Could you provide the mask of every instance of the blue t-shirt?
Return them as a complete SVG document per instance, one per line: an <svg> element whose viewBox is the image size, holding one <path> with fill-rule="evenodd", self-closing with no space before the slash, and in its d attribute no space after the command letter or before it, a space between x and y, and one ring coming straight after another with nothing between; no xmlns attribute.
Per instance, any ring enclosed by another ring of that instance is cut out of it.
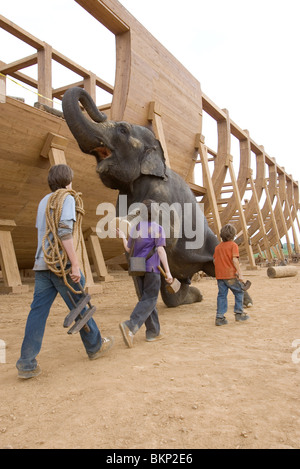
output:
<svg viewBox="0 0 300 469"><path fill-rule="evenodd" d="M133 240L134 242L134 247L132 256L136 257L146 257L154 247L158 247L166 245L165 233L163 227L158 224L154 222L142 221L136 226L138 227L132 229L128 241L128 248L131 249ZM157 251L156 250L152 257L149 258L146 262L146 272L152 272L159 273L158 266L160 263L160 259ZM140 234L136 239L135 233Z"/></svg>
<svg viewBox="0 0 300 469"><path fill-rule="evenodd" d="M38 208L36 222L36 227L38 231L38 243L33 270L48 270L48 267L44 260L44 255L42 247L42 241L46 231L46 211L48 200L53 193L49 193L41 201ZM76 220L75 200L73 196L69 194L65 199L62 210L60 221L63 221L70 225L70 221L72 225ZM47 241L46 246L47 248Z"/></svg>

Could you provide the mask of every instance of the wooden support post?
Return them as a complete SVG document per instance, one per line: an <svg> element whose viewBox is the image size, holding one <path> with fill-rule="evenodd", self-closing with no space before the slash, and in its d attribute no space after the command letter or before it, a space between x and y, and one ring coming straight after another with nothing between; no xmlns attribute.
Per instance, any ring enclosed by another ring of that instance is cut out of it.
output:
<svg viewBox="0 0 300 469"><path fill-rule="evenodd" d="M59 135L52 133L48 133L46 140L40 154L43 158L48 158L51 166L62 164L67 164L65 155L65 151L67 147L68 143L68 139Z"/></svg>
<svg viewBox="0 0 300 469"><path fill-rule="evenodd" d="M211 177L209 170L207 154L207 149L204 143L204 138L198 133L196 137L195 147L199 146L198 147L201 160L203 174L203 178L205 181L207 192L209 199L210 203L210 207L212 214L214 226L214 231L220 241L221 223L218 208L215 194Z"/></svg>
<svg viewBox="0 0 300 469"><path fill-rule="evenodd" d="M84 272L86 282L85 285L85 289L87 293L92 294L102 293L103 289L102 285L98 284L97 285L94 281L92 272L88 256L85 243L82 244L83 252L77 254L81 262L81 268L82 272Z"/></svg>
<svg viewBox="0 0 300 469"><path fill-rule="evenodd" d="M291 210L290 205L287 199L286 198L285 204L286 202L286 207L288 212L292 231L294 243L294 250L297 254L298 253L300 252L299 244L295 228L293 221L292 214Z"/></svg>
<svg viewBox="0 0 300 469"><path fill-rule="evenodd" d="M277 204L279 212L281 222L284 232L284 234L286 238L287 246L289 257L292 257L293 251L291 245L286 224L284 215L282 207L282 201L280 195L279 189L277 187L276 194L276 195L278 202Z"/></svg>
<svg viewBox="0 0 300 469"><path fill-rule="evenodd" d="M38 92L41 96L38 97L39 103L47 105L53 107L52 96L52 47L44 42L44 48L38 51Z"/></svg>
<svg viewBox="0 0 300 469"><path fill-rule="evenodd" d="M148 115L148 120L153 123L154 132L156 136L156 137L160 142L162 146L164 153L166 164L169 168L171 168L170 163L166 142L164 134L161 114L161 109L157 102L150 102L149 110Z"/></svg>
<svg viewBox="0 0 300 469"><path fill-rule="evenodd" d="M84 89L88 92L95 103L96 103L96 75L92 73L91 72L89 77L85 77L83 81L84 81Z"/></svg>
<svg viewBox="0 0 300 469"><path fill-rule="evenodd" d="M264 188L266 195L266 199L268 206L272 223L273 228L275 232L275 236L277 240L277 242L279 246L279 258L284 261L284 256L283 251L281 246L281 242L279 233L275 217L274 211L273 211L271 199L269 191L266 180L264 184Z"/></svg>
<svg viewBox="0 0 300 469"><path fill-rule="evenodd" d="M84 232L84 238L88 241L94 263L94 267L99 281L111 281L115 278L113 276L109 275L105 263L101 247L99 237L97 236L96 229L92 227Z"/></svg>
<svg viewBox="0 0 300 469"><path fill-rule="evenodd" d="M13 243L11 232L16 227L16 223L12 220L0 220L0 264L3 276L4 283L4 287L0 287L0 293L27 293L29 289L28 285L24 286L22 284Z"/></svg>
<svg viewBox="0 0 300 469"><path fill-rule="evenodd" d="M233 157L230 155L228 155L227 162L226 166L228 166L232 184L234 196L236 201L236 205L239 213L243 234L245 247L246 248L249 264L250 269L257 269L249 236L245 217L241 201L240 193L235 175L233 164Z"/></svg>
<svg viewBox="0 0 300 469"><path fill-rule="evenodd" d="M68 144L68 139L56 134L49 133L47 137L41 152L41 156L45 158L49 158L50 164L51 166L59 164L67 164L65 155L65 151ZM95 284L86 248L85 243L82 244L83 252L79 256L81 263L81 270L85 272L86 282L86 291L91 294L94 293L102 293L103 290L101 285Z"/></svg>
<svg viewBox="0 0 300 469"><path fill-rule="evenodd" d="M0 103L6 103L6 77L1 75L0 76Z"/></svg>
<svg viewBox="0 0 300 469"><path fill-rule="evenodd" d="M262 260L266 259L267 257L267 256L266 252L262 250L258 242L256 245L256 246L259 252L259 255ZM270 258L272 259L272 255L271 248L269 248L270 256L271 256Z"/></svg>
<svg viewBox="0 0 300 469"><path fill-rule="evenodd" d="M269 242L265 228L261 211L259 205L258 197L257 194L253 178L253 172L254 171L250 170L250 178L249 176L250 184L254 200L255 208L257 213L259 225L260 227L260 231L262 234L267 258L270 262L272 259L272 255Z"/></svg>
<svg viewBox="0 0 300 469"><path fill-rule="evenodd" d="M300 224L297 212L295 215L295 219L296 219L299 231L300 231Z"/></svg>

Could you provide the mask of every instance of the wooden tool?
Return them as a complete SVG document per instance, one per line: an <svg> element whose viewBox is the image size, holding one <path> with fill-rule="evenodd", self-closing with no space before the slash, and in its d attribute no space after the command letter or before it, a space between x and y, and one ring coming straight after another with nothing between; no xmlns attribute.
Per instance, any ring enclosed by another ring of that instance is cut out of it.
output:
<svg viewBox="0 0 300 469"><path fill-rule="evenodd" d="M167 284L166 287L166 289L168 292L173 294L178 292L180 290L181 286L181 284L177 279L173 278L173 282L171 284ZM167 275L161 267L159 264L158 268L164 277L167 278Z"/></svg>
<svg viewBox="0 0 300 469"><path fill-rule="evenodd" d="M70 292L67 291L69 298L74 307L65 318L64 323L65 328L69 327L74 320L75 324L68 330L68 334L74 334L78 332L83 328L86 332L90 332L90 327L86 324L96 311L96 307L91 305L90 301L91 299L90 295L86 294L83 288L80 283L77 284L80 289L82 293L81 299L76 303L73 298ZM89 307L84 311L83 311L87 305Z"/></svg>
<svg viewBox="0 0 300 469"><path fill-rule="evenodd" d="M251 286L251 282L248 280L245 282L241 282L240 281L241 285L243 291L247 291L250 287Z"/></svg>

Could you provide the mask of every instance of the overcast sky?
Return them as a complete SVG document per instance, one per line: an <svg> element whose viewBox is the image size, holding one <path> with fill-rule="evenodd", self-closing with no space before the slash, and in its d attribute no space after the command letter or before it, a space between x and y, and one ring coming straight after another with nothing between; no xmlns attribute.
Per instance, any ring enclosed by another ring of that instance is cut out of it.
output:
<svg viewBox="0 0 300 469"><path fill-rule="evenodd" d="M228 108L231 118L243 129L248 129L253 140L260 145L264 145L266 153L273 158L293 176L295 180L300 180L299 118L300 102L299 84L300 80L299 55L300 35L299 20L300 4L298 0L194 0L121 0L122 4L198 79L204 92L221 108ZM114 85L115 61L115 48L114 37L73 0L1 0L0 13L35 36L51 45L57 50ZM0 30L1 51L0 60L9 62L34 53L30 47L25 47L10 35ZM62 72L57 74L53 86L57 87L67 83ZM28 68L24 73L31 74Z"/></svg>

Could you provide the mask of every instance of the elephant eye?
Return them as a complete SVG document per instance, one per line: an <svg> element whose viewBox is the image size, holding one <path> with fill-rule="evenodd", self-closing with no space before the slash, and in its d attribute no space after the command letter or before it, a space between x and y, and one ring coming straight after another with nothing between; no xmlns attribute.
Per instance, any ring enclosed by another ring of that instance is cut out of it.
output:
<svg viewBox="0 0 300 469"><path fill-rule="evenodd" d="M123 135L127 135L128 133L128 129L124 126L120 126L119 128L119 132Z"/></svg>

